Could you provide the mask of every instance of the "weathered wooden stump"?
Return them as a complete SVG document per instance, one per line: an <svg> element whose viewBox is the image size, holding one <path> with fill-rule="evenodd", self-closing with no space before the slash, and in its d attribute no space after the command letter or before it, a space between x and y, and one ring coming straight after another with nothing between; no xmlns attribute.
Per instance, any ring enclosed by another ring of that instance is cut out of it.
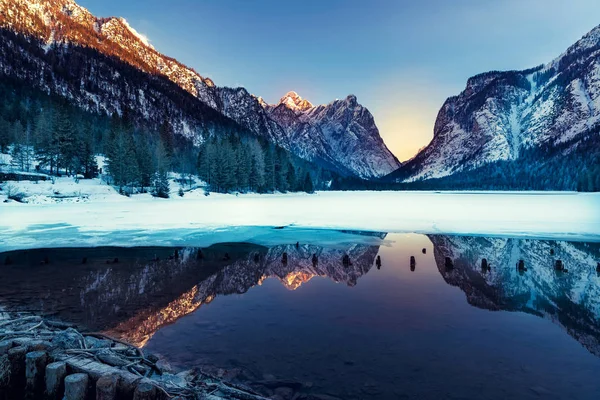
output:
<svg viewBox="0 0 600 400"><path fill-rule="evenodd" d="M410 265L412 266L416 266L416 261L414 256L410 256Z"/></svg>
<svg viewBox="0 0 600 400"><path fill-rule="evenodd" d="M422 251L423 254L426 254L427 251L426 248L423 248Z"/></svg>
<svg viewBox="0 0 600 400"><path fill-rule="evenodd" d="M521 271L527 271L524 260L520 259L517 265L518 270Z"/></svg>
<svg viewBox="0 0 600 400"><path fill-rule="evenodd" d="M141 382L137 387L134 393L133 400L155 400L157 396L157 391L155 386L149 383L145 382Z"/></svg>
<svg viewBox="0 0 600 400"><path fill-rule="evenodd" d="M563 260L556 260L555 265L555 270L558 271L564 271L564 265L562 261Z"/></svg>
<svg viewBox="0 0 600 400"><path fill-rule="evenodd" d="M347 267L351 265L352 265L350 258L348 254L345 254L342 259L342 262L343 266Z"/></svg>
<svg viewBox="0 0 600 400"><path fill-rule="evenodd" d="M27 350L26 346L17 346L9 349L8 354L8 358L10 365L10 371L9 386L12 390L18 393L14 396L18 398L22 392L25 386L25 361Z"/></svg>
<svg viewBox="0 0 600 400"><path fill-rule="evenodd" d="M61 399L64 392L64 380L67 374L67 370L66 363L62 362L54 362L47 365L45 375L46 396L51 400Z"/></svg>
<svg viewBox="0 0 600 400"><path fill-rule="evenodd" d="M13 347L12 346L13 342L10 340L0 341L0 356L3 355L7 354L9 349Z"/></svg>
<svg viewBox="0 0 600 400"><path fill-rule="evenodd" d="M8 354L3 354L5 355L0 355L0 399L2 399L2 393L7 389L10 382L10 363L8 359Z"/></svg>
<svg viewBox="0 0 600 400"><path fill-rule="evenodd" d="M117 393L117 389L119 381L118 375L113 374L109 374L100 377L96 383L96 400L115 400Z"/></svg>
<svg viewBox="0 0 600 400"><path fill-rule="evenodd" d="M89 378L87 374L81 373L75 373L67 376L64 381L65 383L65 395L63 400L85 400L87 396L88 387L89 383Z"/></svg>
<svg viewBox="0 0 600 400"><path fill-rule="evenodd" d="M376 259L376 265L378 269L380 269L382 265L381 258L379 254Z"/></svg>
<svg viewBox="0 0 600 400"><path fill-rule="evenodd" d="M34 351L26 354L25 362L26 364L25 370L26 378L26 385L25 390L27 399L37 399L42 397L45 387L45 370L48 357L46 351Z"/></svg>
<svg viewBox="0 0 600 400"><path fill-rule="evenodd" d="M483 258L481 264L481 268L483 272L486 272L490 270L491 269L486 258Z"/></svg>

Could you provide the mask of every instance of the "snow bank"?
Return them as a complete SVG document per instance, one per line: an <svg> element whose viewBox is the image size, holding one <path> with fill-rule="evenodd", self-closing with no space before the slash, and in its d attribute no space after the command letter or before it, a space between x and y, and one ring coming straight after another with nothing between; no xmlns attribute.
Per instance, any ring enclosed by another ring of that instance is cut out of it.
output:
<svg viewBox="0 0 600 400"><path fill-rule="evenodd" d="M232 195L213 194L205 197L200 189L182 196L164 200L142 195L129 198L113 194L91 196L87 202L72 204L61 203L39 204L0 203L0 251L21 248L103 245L133 246L142 245L197 245L211 235L222 234L226 241L251 238L260 232L249 228L260 227L286 226L299 228L339 229L390 232L436 233L495 236L515 236L600 241L600 194L570 193L402 192L324 192L316 194Z"/></svg>

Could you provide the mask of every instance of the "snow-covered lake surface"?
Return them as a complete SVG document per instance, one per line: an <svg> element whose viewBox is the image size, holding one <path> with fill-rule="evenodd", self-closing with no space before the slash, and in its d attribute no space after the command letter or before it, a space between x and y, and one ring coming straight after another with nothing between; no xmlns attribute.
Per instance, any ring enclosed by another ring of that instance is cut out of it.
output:
<svg viewBox="0 0 600 400"><path fill-rule="evenodd" d="M232 195L212 194L206 197L202 190L190 191L183 197L173 196L169 199L154 198L149 195L139 195L129 198L117 194L108 185L91 185L87 189L83 181L77 185L73 182L70 197L64 194L69 191L62 186L60 202L55 198L31 195L29 205L15 202L0 203L0 251L25 248L104 245L130 246L142 245L208 245L222 240L225 233L229 241L256 241L265 231L261 227L285 227L297 230L295 235L301 237L303 229L334 229L388 232L440 233L449 234L546 238L600 241L600 193L496 192L324 192L313 194Z"/></svg>

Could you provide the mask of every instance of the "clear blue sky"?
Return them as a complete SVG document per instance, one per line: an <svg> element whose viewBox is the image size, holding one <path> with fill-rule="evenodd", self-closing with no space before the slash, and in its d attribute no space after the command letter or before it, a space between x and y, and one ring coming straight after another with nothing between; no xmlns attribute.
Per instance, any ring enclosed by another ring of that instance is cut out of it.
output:
<svg viewBox="0 0 600 400"><path fill-rule="evenodd" d="M78 0L79 4L87 8L97 16L120 16L126 18L133 27L148 37L157 50L175 58L213 80L219 86L242 86L269 102L275 102L289 90L294 90L314 104L325 103L352 93L373 113L383 138L394 153L402 160L409 158L430 141L437 112L446 98L462 91L469 76L490 70L524 69L550 61L600 22L600 0L299 0L295 1L225 0Z"/></svg>

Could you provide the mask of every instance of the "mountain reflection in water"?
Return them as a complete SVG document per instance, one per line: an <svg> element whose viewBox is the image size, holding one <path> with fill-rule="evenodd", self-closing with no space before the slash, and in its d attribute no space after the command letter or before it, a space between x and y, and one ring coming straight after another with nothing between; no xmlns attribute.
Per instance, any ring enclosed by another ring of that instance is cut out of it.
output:
<svg viewBox="0 0 600 400"><path fill-rule="evenodd" d="M455 393L471 399L480 394L487 398L524 397L585 398L595 384L586 378L600 368L600 315L600 278L596 271L600 255L599 243L435 235L400 235L373 234L376 241L319 245L298 243L263 245L244 243L223 243L201 248L149 248L43 249L0 253L0 308L50 315L92 330L101 330L166 356L177 368L212 363L231 370L243 366L258 376L263 372L311 382L321 392L352 399L423 398L451 398ZM595 356L579 354L576 343L552 326L558 326ZM556 271L557 260L568 271ZM517 270L521 260L528 271ZM491 313L484 310L514 312Z"/></svg>
<svg viewBox="0 0 600 400"><path fill-rule="evenodd" d="M600 244L558 241L549 241L526 239L494 238L429 235L434 247L435 260L441 275L448 284L459 287L466 294L469 304L489 310L522 311L545 318L560 326L595 355L600 356L600 275L596 270L600 256ZM525 273L519 272L515 267L522 259L527 269ZM445 265L446 256L453 259L454 268L448 269ZM557 260L566 267L566 271L556 271ZM489 270L482 268L483 257L489 266Z"/></svg>
<svg viewBox="0 0 600 400"><path fill-rule="evenodd" d="M0 303L8 310L28 311L45 315L52 315L92 330L102 330L141 346L160 328L212 301L216 296L243 293L270 277L277 277L286 288L294 290L317 275L352 286L356 285L358 278L368 272L374 262L379 246L351 245L344 249L295 244L266 247L247 243L225 243L203 248L92 248L43 249L16 251L0 254L0 258L6 265L0 268ZM352 261L351 265L343 266L342 259L346 253ZM285 253L288 262L281 262Z"/></svg>

